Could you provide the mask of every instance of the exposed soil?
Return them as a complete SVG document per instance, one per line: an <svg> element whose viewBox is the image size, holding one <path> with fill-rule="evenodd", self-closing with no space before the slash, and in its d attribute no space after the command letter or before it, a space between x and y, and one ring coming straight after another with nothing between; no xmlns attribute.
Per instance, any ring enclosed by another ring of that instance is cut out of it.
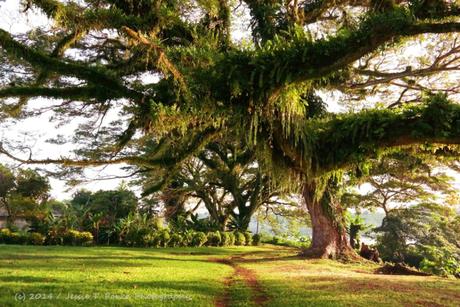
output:
<svg viewBox="0 0 460 307"><path fill-rule="evenodd" d="M234 270L234 274L226 279L224 283L225 283L226 289L224 295L218 299L215 303L215 307L226 307L231 306L230 288L239 276L245 283L251 290L252 294L251 301L257 306L264 306L267 301L268 301L268 297L264 291L257 278L256 274L251 270L238 265L239 262L243 262L244 258L241 256L233 256L229 258L220 259L214 258L208 259L213 262L225 264L231 266Z"/></svg>

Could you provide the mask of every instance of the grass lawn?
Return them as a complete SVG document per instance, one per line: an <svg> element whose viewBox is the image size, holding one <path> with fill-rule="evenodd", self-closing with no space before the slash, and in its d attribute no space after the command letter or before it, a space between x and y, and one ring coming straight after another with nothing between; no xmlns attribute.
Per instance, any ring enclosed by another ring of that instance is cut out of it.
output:
<svg viewBox="0 0 460 307"><path fill-rule="evenodd" d="M376 266L372 264L346 264L325 260L303 260L295 257L296 250L284 248L264 247L145 249L113 247L45 247L0 245L0 306L196 306L250 306L264 304L270 306L460 306L460 281L436 277L388 276L373 274Z"/></svg>

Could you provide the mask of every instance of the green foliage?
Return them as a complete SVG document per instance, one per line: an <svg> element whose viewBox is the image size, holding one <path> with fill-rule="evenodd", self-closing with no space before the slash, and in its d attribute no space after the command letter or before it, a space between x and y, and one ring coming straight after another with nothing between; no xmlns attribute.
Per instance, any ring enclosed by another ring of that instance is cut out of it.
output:
<svg viewBox="0 0 460 307"><path fill-rule="evenodd" d="M13 171L0 164L0 208L8 213L7 220L8 227L12 227L16 218L21 217L27 220L33 219L36 215L40 215L44 210L46 208L50 189L48 179L40 175L37 171L29 169L20 169Z"/></svg>
<svg viewBox="0 0 460 307"><path fill-rule="evenodd" d="M458 276L460 273L460 254L458 249L450 246L445 247L441 246L433 246L426 245L422 246L420 255L424 258L423 259L420 264L420 269L425 272L431 273L436 275L447 276Z"/></svg>
<svg viewBox="0 0 460 307"><path fill-rule="evenodd" d="M238 246L246 245L246 237L244 233L237 231L235 233L234 231L235 239L235 245Z"/></svg>
<svg viewBox="0 0 460 307"><path fill-rule="evenodd" d="M265 235L266 236L261 236L261 242L275 245L282 246L300 248L306 248L310 247L311 243L311 239L304 237L299 238L301 239L295 240L289 239L277 236L270 237Z"/></svg>
<svg viewBox="0 0 460 307"><path fill-rule="evenodd" d="M16 186L17 184L16 192L23 197L33 199L37 201L45 200L48 196L47 192L49 192L51 188L48 179L44 177L39 175L36 171L28 169L20 169L16 177Z"/></svg>
<svg viewBox="0 0 460 307"><path fill-rule="evenodd" d="M259 234L254 234L252 238L252 243L255 247L256 246L260 245L261 241L261 235Z"/></svg>
<svg viewBox="0 0 460 307"><path fill-rule="evenodd" d="M182 207L186 198L181 198L180 202L178 199L179 198L178 194L172 195L175 193L182 193L181 188L175 186L174 191L170 191L170 188L165 189L161 198L167 202L168 210L177 211L177 215L168 217L168 222L169 226L173 231L182 232L189 230L206 232L211 231L216 231L220 228L219 224L215 221L209 218L200 218L195 214L191 214L188 219L187 213L182 212L181 205Z"/></svg>
<svg viewBox="0 0 460 307"><path fill-rule="evenodd" d="M157 242L156 246L167 247L169 242L171 239L171 237L168 229L161 229L156 232L156 238Z"/></svg>
<svg viewBox="0 0 460 307"><path fill-rule="evenodd" d="M29 232L28 242L29 244L34 245L42 245L45 243L46 237L40 233L32 232L30 234Z"/></svg>
<svg viewBox="0 0 460 307"><path fill-rule="evenodd" d="M129 214L131 214L137 210L138 204L137 198L133 192L125 189L123 186L118 189L106 191L101 190L94 193L89 191L81 190L74 194L73 198L70 203L70 214L75 216L77 219L76 223L78 227L93 233L98 244L107 243L117 243L120 237L120 232L118 234L116 225L123 219L127 218Z"/></svg>
<svg viewBox="0 0 460 307"><path fill-rule="evenodd" d="M124 245L129 246L148 246L152 244L156 246L165 246L161 236L154 235L157 230L159 230L158 220L155 218L151 218L144 214L130 213L127 217L119 220L116 226L117 228L117 232L119 235L119 242Z"/></svg>
<svg viewBox="0 0 460 307"><path fill-rule="evenodd" d="M355 215L350 214L347 210L345 215L348 235L349 235L350 239L350 244L352 248L359 249L361 245L360 242L360 237L361 233L368 231L371 227L371 225L366 224L364 220L359 214Z"/></svg>
<svg viewBox="0 0 460 307"><path fill-rule="evenodd" d="M31 239L36 238L37 238L36 234L32 235L26 232L19 232L11 231L10 229L4 228L5 229L0 229L0 245L1 243L8 244L19 244L21 245L29 243L30 244L35 244L34 240ZM43 236L37 240L37 245L39 245L43 244Z"/></svg>
<svg viewBox="0 0 460 307"><path fill-rule="evenodd" d="M54 227L52 227L48 232L46 236L45 244L48 245L63 245L63 230L58 229Z"/></svg>
<svg viewBox="0 0 460 307"><path fill-rule="evenodd" d="M377 239L377 247L383 260L397 262L405 262L431 273L443 275L458 273L460 258L460 250L457 244L460 238L458 230L460 223L458 214L452 208L435 204L421 204L394 211L384 219L382 226L376 229L378 234Z"/></svg>
<svg viewBox="0 0 460 307"><path fill-rule="evenodd" d="M0 243L2 243L9 244L11 239L12 233L9 229L3 228L4 229L0 229Z"/></svg>
<svg viewBox="0 0 460 307"><path fill-rule="evenodd" d="M171 236L168 244L172 247L177 247L186 246L187 242L184 239L184 235L177 233L173 233Z"/></svg>
<svg viewBox="0 0 460 307"><path fill-rule="evenodd" d="M220 246L229 246L230 244L230 237L229 232L219 231L221 240L220 241Z"/></svg>
<svg viewBox="0 0 460 307"><path fill-rule="evenodd" d="M87 232L82 232L75 230L70 229L63 233L63 244L67 245L78 246L84 246L91 245L93 242L93 236L91 233Z"/></svg>
<svg viewBox="0 0 460 307"><path fill-rule="evenodd" d="M191 241L191 246L197 247L201 247L202 246L207 242L207 235L203 232L197 232L193 233Z"/></svg>
<svg viewBox="0 0 460 307"><path fill-rule="evenodd" d="M68 122L78 122L79 117L87 119L74 136L79 143L77 154L79 161L67 159L47 160L43 162L80 167L120 162L135 165L137 174L159 166L170 171L201 150L208 142L225 137L242 139L251 145L261 144L261 157L281 166L270 168L274 174L284 168L289 177L319 184L316 199L327 217L343 229L343 216L335 197L339 169L347 169L371 157L377 157L388 147L433 142L457 142L460 131L460 108L440 95L430 97L425 105L392 110L365 110L358 113L314 117L314 93L339 91L355 94L354 86L361 87L353 79L375 62L373 57L394 44L399 38L421 34L458 32L458 24L448 18L458 16L458 5L436 1L395 1L391 0L355 1L244 1L249 17L254 45L247 49L231 41L232 21L237 20L237 11L226 1L47 1L24 1L24 13L32 8L42 11L56 26L52 34L34 29L25 37L0 29L1 72L0 99L20 97L17 103L2 105L1 118L13 115L34 116L45 111L28 112L29 98L44 97L68 101L65 105L51 105L52 116ZM58 238L62 230L74 228L92 231L98 244L119 241L129 245L142 245L149 241L154 227L140 217L132 224L119 222L129 217L125 211L120 215L103 207L114 202L106 192L80 220L66 218L62 223L46 226L50 238ZM230 215L245 214L231 217L237 230L245 231L257 204L257 198L239 200L235 207L211 215L222 231ZM22 188L21 200L8 195L10 202L3 201L11 217L30 209L37 197ZM94 117L100 115L102 121L115 104L125 118L109 125L103 122L94 134ZM160 145L159 151L142 152L146 139L153 139ZM399 78L376 78L369 76L369 82L386 83ZM158 82L143 82L145 72L159 78ZM94 33L113 33L110 38L91 39ZM162 178L153 187L167 185L170 178ZM396 70L396 75L411 76L411 71ZM339 12L334 18L323 18L332 10ZM26 176L32 185L44 183ZM199 226L198 231L218 230ZM415 93L420 86L410 86L410 91ZM255 182L266 182L257 175ZM368 88L359 94L367 96Z"/></svg>
<svg viewBox="0 0 460 307"><path fill-rule="evenodd" d="M243 233L245 237L245 245L249 246L252 245L253 241L253 237L251 233L249 232L245 232Z"/></svg>
<svg viewBox="0 0 460 307"><path fill-rule="evenodd" d="M207 237L207 245L214 246L222 246L222 240L221 232L217 231L215 232L208 232Z"/></svg>
<svg viewBox="0 0 460 307"><path fill-rule="evenodd" d="M234 232L226 232L228 236L228 245L226 246L231 246L235 245L236 241L236 237Z"/></svg>

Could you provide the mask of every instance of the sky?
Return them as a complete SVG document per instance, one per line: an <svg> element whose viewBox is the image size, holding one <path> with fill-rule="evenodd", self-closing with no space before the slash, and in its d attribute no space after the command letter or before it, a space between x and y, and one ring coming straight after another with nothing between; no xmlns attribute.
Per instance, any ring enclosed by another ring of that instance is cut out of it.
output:
<svg viewBox="0 0 460 307"><path fill-rule="evenodd" d="M72 149L70 146L54 145L47 143L46 140L54 137L58 134L68 135L72 135L78 123L74 122L63 127L56 128L55 124L49 121L49 114L44 114L43 116L30 118L23 121L19 124L12 122L4 122L0 123L0 140L8 136L8 139L14 139L18 142L30 145L32 147L34 159L41 158L65 156L69 155ZM16 34L25 32L38 26L46 28L52 27L47 18L36 10L32 12L30 10L25 14L18 14L19 8L19 0L0 0L0 28ZM111 180L96 180L69 190L67 188L65 182L51 178L50 179L52 187L51 196L58 199L68 199L76 189L83 188L94 191L102 189L112 189L117 187L120 183L121 179ZM123 175L123 171L117 166L95 168L88 169L85 173L88 178L101 178L114 175ZM242 12L242 17L241 22L234 26L232 33L233 39L239 41L247 38L247 31L245 31L249 26L249 21ZM329 110L336 112L345 109L339 105L340 96L322 95L328 104ZM51 102L44 99L36 99L32 102L37 105L45 105ZM450 173L455 177L455 186L460 190L460 176L454 173ZM12 161L0 155L0 163L11 163ZM416 53L421 51L413 48L411 52Z"/></svg>

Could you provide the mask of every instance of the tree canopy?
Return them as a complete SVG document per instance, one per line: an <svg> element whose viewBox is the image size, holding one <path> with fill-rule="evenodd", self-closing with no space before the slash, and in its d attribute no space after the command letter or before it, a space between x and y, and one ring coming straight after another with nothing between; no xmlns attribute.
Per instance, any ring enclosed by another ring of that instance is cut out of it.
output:
<svg viewBox="0 0 460 307"><path fill-rule="evenodd" d="M316 191L305 192L310 208L324 219L315 229L327 223L334 235L326 238L331 249L313 238L313 242L329 252L343 248L336 224L343 219L326 218L325 213L340 214L339 204L332 206L334 182L324 177L377 156L389 148L427 143L460 144L460 108L456 103L457 85L452 79L459 67L459 48L456 37L460 29L458 1L427 0L313 1L230 1L220 0L198 1L155 0L131 1L80 1L30 0L24 2L23 13L32 10L46 15L54 24L49 28L37 28L22 36L0 29L2 117L29 117L51 111L55 118L69 121L79 118L84 120L71 140L79 146L74 156L38 159L17 157L11 142L3 141L0 151L11 158L27 163L59 163L69 167L79 167L123 163L144 167L170 167L201 151L207 143L224 136L243 140L256 147L258 158L272 173L286 172ZM344 103L363 102L382 99L381 103L365 110L313 118L308 114L317 96L339 92ZM251 19L247 31L251 41L237 41L231 36L245 15ZM414 40L425 41L419 45L424 55L407 64L401 54L413 47ZM45 107L35 106L37 96L53 99L53 103ZM145 155L141 150L149 140L155 140L156 148ZM107 123L106 116L110 112L120 112L116 120ZM56 139L55 144L66 140Z"/></svg>

